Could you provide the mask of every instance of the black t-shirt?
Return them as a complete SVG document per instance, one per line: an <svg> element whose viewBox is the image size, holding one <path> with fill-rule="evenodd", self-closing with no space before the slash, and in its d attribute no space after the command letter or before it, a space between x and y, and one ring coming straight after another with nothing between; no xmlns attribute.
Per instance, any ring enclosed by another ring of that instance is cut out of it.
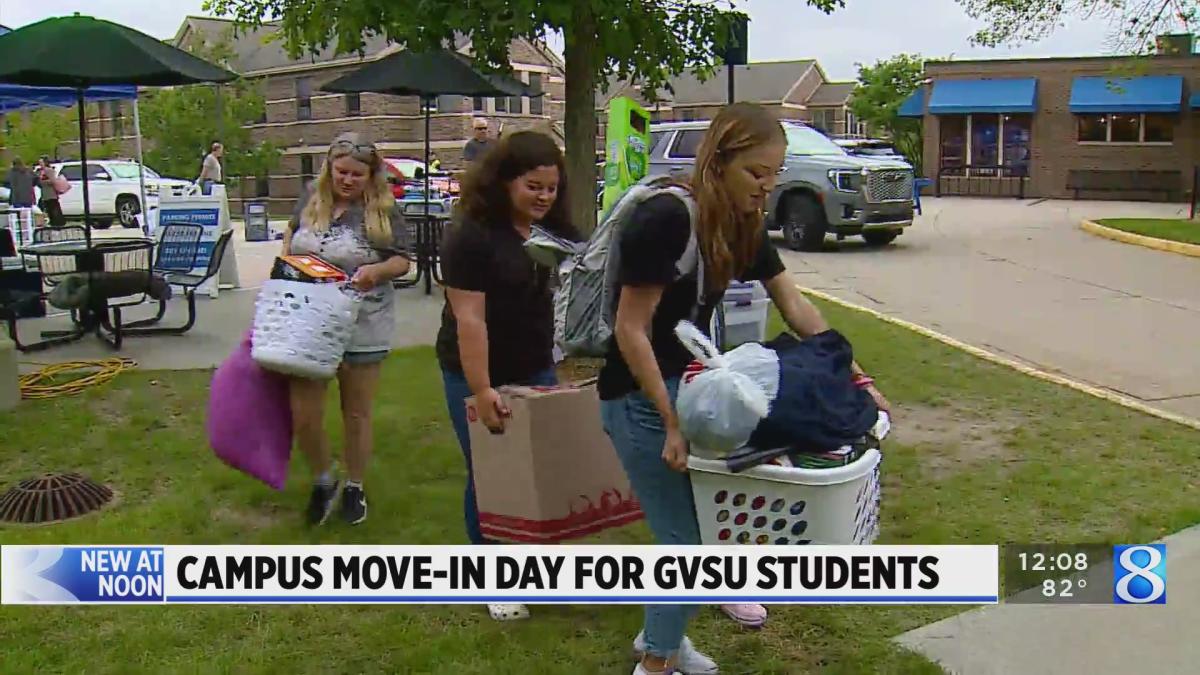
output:
<svg viewBox="0 0 1200 675"><path fill-rule="evenodd" d="M693 357L674 335L674 328L680 320L691 319L697 298L697 274L693 272L675 281L676 265L686 248L691 228L687 207L678 197L667 194L653 197L637 208L620 234L620 261L617 283L622 286L666 286L652 320L651 329L651 345L664 380L680 376ZM602 400L620 398L640 388L618 348L615 336L610 341L605 363L599 376L598 393ZM749 268L734 276L741 281L767 281L786 270L764 228L757 256ZM708 292L696 319L697 327L707 333L713 312L723 296L723 292ZM614 302L619 302L619 291Z"/></svg>
<svg viewBox="0 0 1200 675"><path fill-rule="evenodd" d="M460 290L485 293L485 320L487 325L490 381L493 386L517 383L553 366L553 311L551 269L537 263L523 250L524 239L512 226L494 227L465 223L448 227L441 254L441 269L445 286ZM437 358L442 367L456 373L463 373L459 349L457 323L448 299L444 307L436 347ZM576 240L575 233L557 233Z"/></svg>

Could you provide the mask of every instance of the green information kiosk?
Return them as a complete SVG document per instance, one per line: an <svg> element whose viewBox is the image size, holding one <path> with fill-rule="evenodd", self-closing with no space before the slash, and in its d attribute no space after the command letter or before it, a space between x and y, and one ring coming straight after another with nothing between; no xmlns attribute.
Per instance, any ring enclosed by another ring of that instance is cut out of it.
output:
<svg viewBox="0 0 1200 675"><path fill-rule="evenodd" d="M627 189L645 177L648 171L648 153L650 149L650 114L633 100L627 97L618 97L610 101L608 115L606 159L604 169L604 191L601 207L603 213L607 213Z"/></svg>

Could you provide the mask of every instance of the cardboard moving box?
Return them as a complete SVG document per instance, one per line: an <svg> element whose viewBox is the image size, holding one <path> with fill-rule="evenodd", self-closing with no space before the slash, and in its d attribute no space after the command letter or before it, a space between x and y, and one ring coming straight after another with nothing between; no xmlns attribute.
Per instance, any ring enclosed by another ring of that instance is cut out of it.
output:
<svg viewBox="0 0 1200 675"><path fill-rule="evenodd" d="M597 391L593 385L580 387L504 387L499 390L511 412L504 434L494 435L480 421L473 397L466 401L476 491L482 534L495 540L526 543L550 543L579 538L639 520L643 515L611 442L602 427Z"/></svg>

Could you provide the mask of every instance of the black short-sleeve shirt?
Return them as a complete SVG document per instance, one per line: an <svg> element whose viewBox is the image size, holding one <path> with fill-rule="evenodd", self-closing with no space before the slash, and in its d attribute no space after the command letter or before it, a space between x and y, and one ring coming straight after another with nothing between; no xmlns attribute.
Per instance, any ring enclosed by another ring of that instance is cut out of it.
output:
<svg viewBox="0 0 1200 675"><path fill-rule="evenodd" d="M553 287L551 281L552 270L535 262L524 249L525 238L511 226L494 227L467 222L448 226L442 246L441 268L444 283L448 288L485 293L485 320L487 324L490 380L493 386L517 383L553 366ZM463 373L459 350L457 323L448 299L443 310L436 351L440 366L452 372ZM574 231L556 234L578 240Z"/></svg>
<svg viewBox="0 0 1200 675"><path fill-rule="evenodd" d="M674 335L674 327L680 320L691 319L697 302L697 274L693 272L676 280L675 268L687 245L691 228L687 206L677 196L665 194L652 197L636 209L619 236L620 260L618 283L622 286L661 286L665 287L651 324L651 345L664 380L680 376L693 358ZM599 396L605 400L619 398L637 390L639 386L619 350L615 336L611 339L598 384ZM757 256L748 268L735 275L739 281L767 281L786 270L764 227ZM708 292L696 318L697 327L706 332L717 304L723 296L723 292ZM619 290L614 302L619 302Z"/></svg>

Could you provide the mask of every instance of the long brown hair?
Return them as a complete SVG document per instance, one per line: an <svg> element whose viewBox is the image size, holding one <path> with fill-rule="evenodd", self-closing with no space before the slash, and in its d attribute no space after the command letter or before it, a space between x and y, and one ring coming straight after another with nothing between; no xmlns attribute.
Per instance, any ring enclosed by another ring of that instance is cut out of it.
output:
<svg viewBox="0 0 1200 675"><path fill-rule="evenodd" d="M559 182L556 199L539 226L557 233L566 233L569 229L569 211L567 207L567 176L563 153L549 136L535 131L520 131L506 136L494 143L468 171L462 182L460 199L457 206L459 219L490 227L511 227L510 216L513 207L509 196L508 183L528 172L544 166L557 166L559 175Z"/></svg>
<svg viewBox="0 0 1200 675"><path fill-rule="evenodd" d="M738 102L723 108L711 122L697 152L691 183L698 209L697 238L705 261L708 291L724 290L740 270L746 269L757 255L762 236L763 216L761 212L743 213L736 208L723 178L725 170L737 155L749 149L771 143L786 142L785 132L777 118L764 107L752 103Z"/></svg>

